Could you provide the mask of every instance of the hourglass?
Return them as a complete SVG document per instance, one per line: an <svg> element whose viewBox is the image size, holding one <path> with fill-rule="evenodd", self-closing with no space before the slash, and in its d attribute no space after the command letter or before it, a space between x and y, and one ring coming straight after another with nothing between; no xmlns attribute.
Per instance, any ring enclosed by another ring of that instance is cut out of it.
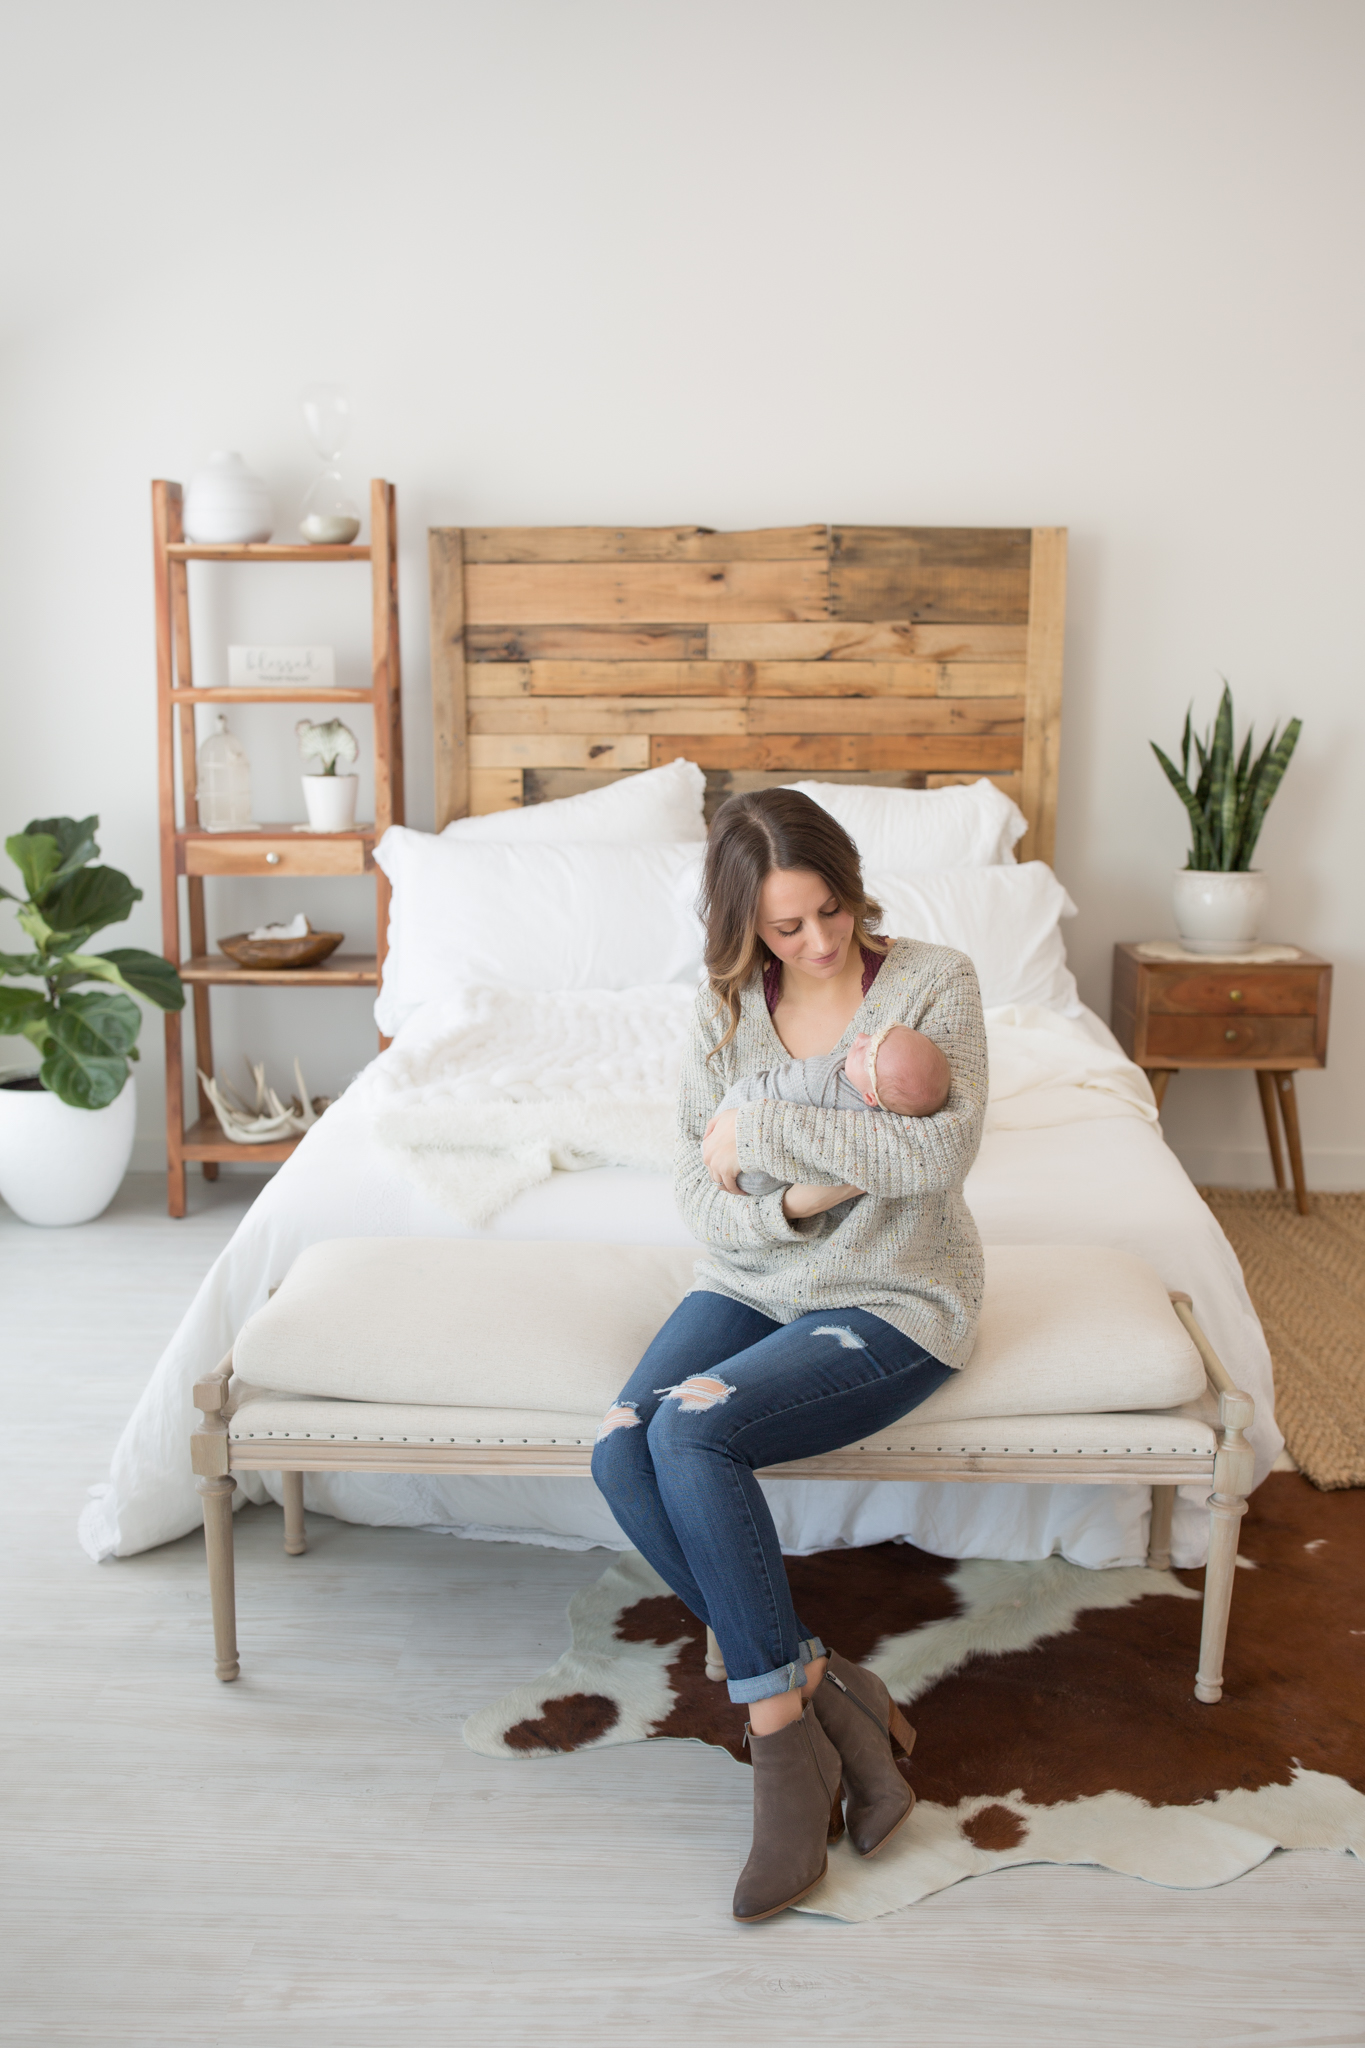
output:
<svg viewBox="0 0 1365 2048"><path fill-rule="evenodd" d="M344 387L318 383L305 388L299 396L307 430L324 467L308 491L300 509L300 527L305 541L320 545L346 545L354 541L360 529L359 508L346 491L337 461L350 427L349 399Z"/></svg>

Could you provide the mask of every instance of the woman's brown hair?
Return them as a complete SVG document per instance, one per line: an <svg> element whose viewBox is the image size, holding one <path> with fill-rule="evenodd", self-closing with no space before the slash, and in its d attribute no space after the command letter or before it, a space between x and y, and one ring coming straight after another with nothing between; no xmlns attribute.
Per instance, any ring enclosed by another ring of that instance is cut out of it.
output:
<svg viewBox="0 0 1365 2048"><path fill-rule="evenodd" d="M773 956L758 932L759 899L764 881L774 870L815 872L825 882L843 910L853 912L855 943L883 953L890 942L875 934L882 908L866 895L856 845L833 817L805 795L791 788L776 788L733 796L716 812L708 838L701 905L706 931L704 958L712 991L729 1015L728 1029L712 1051L719 1052L734 1036L740 1021L742 991Z"/></svg>

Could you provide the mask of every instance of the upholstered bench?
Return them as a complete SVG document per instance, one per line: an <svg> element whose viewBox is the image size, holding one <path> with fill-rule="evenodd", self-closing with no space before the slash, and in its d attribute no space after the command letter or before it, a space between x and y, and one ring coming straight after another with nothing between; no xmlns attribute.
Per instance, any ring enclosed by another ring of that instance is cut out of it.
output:
<svg viewBox="0 0 1365 2048"><path fill-rule="evenodd" d="M193 1393L204 1418L191 1443L203 1503L219 1679L238 1676L231 1529L236 1472L279 1470L284 1478L285 1550L304 1551L303 1476L308 1471L419 1472L444 1474L587 1475L598 1424L654 1334L692 1283L693 1248L401 1238L322 1241L302 1253L268 1303L245 1324L227 1361ZM769 1471L774 1476L843 1479L1144 1483L1153 1487L1149 1565L1167 1568L1175 1487L1188 1482L1209 1484L1210 1537L1196 1697L1218 1700L1239 1529L1252 1476L1252 1399L1236 1388L1196 1323L1188 1296L1168 1294L1150 1265L1125 1252L1089 1247L988 1247L984 1306L971 1362L911 1415L873 1439ZM718 1647L709 1640L708 1671L723 1678Z"/></svg>

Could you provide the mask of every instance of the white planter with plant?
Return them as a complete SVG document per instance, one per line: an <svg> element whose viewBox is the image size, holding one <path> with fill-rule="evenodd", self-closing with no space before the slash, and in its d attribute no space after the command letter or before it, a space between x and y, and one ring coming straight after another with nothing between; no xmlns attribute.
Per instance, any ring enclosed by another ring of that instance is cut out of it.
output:
<svg viewBox="0 0 1365 2048"><path fill-rule="evenodd" d="M0 953L0 977L41 986L0 987L0 1034L25 1036L42 1056L38 1070L0 1079L0 1195L23 1221L48 1226L90 1221L109 1204L126 1171L133 1144L136 1098L129 1062L136 1060L141 1013L130 995L137 994L165 1011L183 1008L184 990L175 968L159 956L131 947L92 955L82 950L95 933L127 918L143 892L116 870L88 865L97 855L97 816L78 821L63 817L34 821L5 844L28 892L24 898L0 887L0 896L16 903L18 921L33 949L26 953ZM80 990L89 981L111 986Z"/></svg>
<svg viewBox="0 0 1365 2048"><path fill-rule="evenodd" d="M1254 762L1250 727L1239 754L1235 744L1232 693L1226 681L1213 726L1203 739L1192 732L1189 712L1184 725L1180 769L1152 742L1153 752L1186 808L1193 828L1193 843L1185 868L1175 876L1174 903L1177 928L1187 950L1215 954L1256 943L1269 894L1268 879L1250 864L1270 804L1279 787L1301 731L1301 719L1291 719L1280 736L1274 731ZM1192 790L1188 781L1192 743L1197 755L1200 776Z"/></svg>
<svg viewBox="0 0 1365 2048"><path fill-rule="evenodd" d="M338 774L338 762L355 762L359 748L354 734L342 721L335 719L317 724L303 719L295 726L303 758L320 763L317 772L303 774L302 784L310 828L317 831L346 831L354 827L358 784L356 774Z"/></svg>

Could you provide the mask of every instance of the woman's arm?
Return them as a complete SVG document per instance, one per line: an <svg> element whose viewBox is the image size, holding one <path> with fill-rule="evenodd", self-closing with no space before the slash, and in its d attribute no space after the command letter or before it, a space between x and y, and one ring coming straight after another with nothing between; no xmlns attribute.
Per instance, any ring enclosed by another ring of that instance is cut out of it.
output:
<svg viewBox="0 0 1365 2048"><path fill-rule="evenodd" d="M922 1009L906 1020L939 1044L949 1062L953 1082L946 1106L931 1118L902 1118L885 1112L865 1115L765 1101L744 1105L735 1112L735 1147L740 1171L763 1170L784 1181L801 1182L817 1177L848 1182L874 1196L893 1198L937 1193L960 1186L979 1146L987 1092L986 1039L975 970L963 955L938 976Z"/></svg>
<svg viewBox="0 0 1365 2048"><path fill-rule="evenodd" d="M675 1198L685 1224L702 1242L731 1249L753 1249L779 1242L809 1241L829 1228L822 1214L802 1210L798 1196L795 1223L783 1207L793 1190L783 1187L764 1197L747 1197L713 1182L703 1156L702 1139L727 1089L722 1059L706 1059L722 1029L712 1014L712 999L705 989L700 993L682 1069L674 1175ZM782 1174L784 1182L797 1177Z"/></svg>

